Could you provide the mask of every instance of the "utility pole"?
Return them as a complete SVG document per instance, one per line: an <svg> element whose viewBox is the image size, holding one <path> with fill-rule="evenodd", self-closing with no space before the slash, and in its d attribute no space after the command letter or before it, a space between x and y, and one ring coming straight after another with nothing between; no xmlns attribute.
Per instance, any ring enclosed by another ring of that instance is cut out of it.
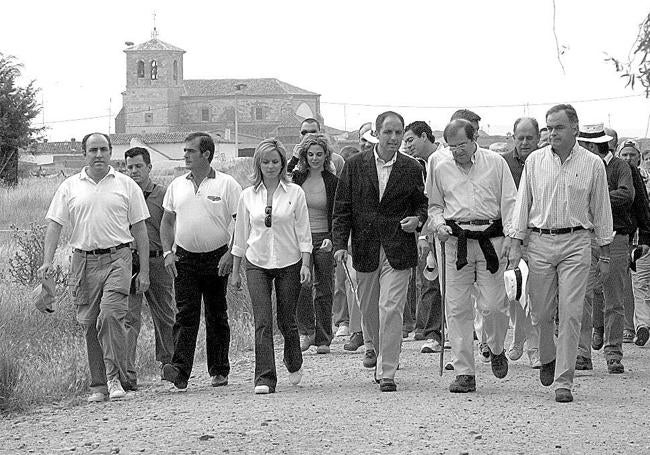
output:
<svg viewBox="0 0 650 455"><path fill-rule="evenodd" d="M112 98L109 98L108 115L108 133L110 136L111 132L111 126L112 114L111 110Z"/></svg>
<svg viewBox="0 0 650 455"><path fill-rule="evenodd" d="M235 124L235 156L238 157L239 155L239 151L238 128L238 96L239 92L246 88L247 84L243 83L235 84L235 118L234 116Z"/></svg>

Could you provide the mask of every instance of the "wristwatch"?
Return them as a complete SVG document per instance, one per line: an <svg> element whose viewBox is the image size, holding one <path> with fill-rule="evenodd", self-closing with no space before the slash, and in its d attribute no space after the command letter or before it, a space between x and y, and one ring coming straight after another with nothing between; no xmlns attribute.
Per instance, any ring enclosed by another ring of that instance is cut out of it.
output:
<svg viewBox="0 0 650 455"><path fill-rule="evenodd" d="M165 259L168 255L172 253L172 251L170 250L166 251L164 251L163 254L163 259Z"/></svg>

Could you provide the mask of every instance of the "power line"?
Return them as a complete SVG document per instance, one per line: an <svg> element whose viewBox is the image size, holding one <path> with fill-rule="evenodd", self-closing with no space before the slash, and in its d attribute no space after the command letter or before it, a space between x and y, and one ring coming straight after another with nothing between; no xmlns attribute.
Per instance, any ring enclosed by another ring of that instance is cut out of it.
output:
<svg viewBox="0 0 650 455"><path fill-rule="evenodd" d="M462 105L466 108L513 108L525 106L542 106L559 104L564 103L570 103L574 104L617 100L641 97L646 96L642 94L596 98L568 101L561 101L530 103L500 104L468 105ZM330 101L321 101L320 105L330 105L363 107L378 108L384 108L388 107L395 108L422 109L457 109L459 105L440 105L436 106L410 105L377 104L357 103ZM128 112L128 115L155 111L199 104L206 104L205 99L191 102L184 102L160 107L150 108ZM110 117L110 115L105 114L86 117L45 121L46 125L102 119Z"/></svg>
<svg viewBox="0 0 650 455"><path fill-rule="evenodd" d="M646 96L642 94L637 94L635 95L628 95L613 97L596 98L579 100L530 103L503 104L471 105L462 105L466 108L510 108L526 106L542 106L569 103L572 104L594 102L615 100L642 97ZM460 105L445 105L433 106L411 105L374 104L355 103L329 102L321 101L321 104L336 105L342 105L362 107L392 107L399 108L422 109L457 109Z"/></svg>

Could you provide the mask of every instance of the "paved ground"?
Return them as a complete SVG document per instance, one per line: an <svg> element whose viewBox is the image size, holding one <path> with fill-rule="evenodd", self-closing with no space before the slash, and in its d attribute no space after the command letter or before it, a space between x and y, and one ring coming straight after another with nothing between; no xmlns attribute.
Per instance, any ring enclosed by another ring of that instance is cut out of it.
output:
<svg viewBox="0 0 650 455"><path fill-rule="evenodd" d="M537 370L530 369L525 355L517 362L511 362L509 375L501 381L493 377L489 366L478 362L477 377L478 392L471 394L451 394L446 390L454 372L446 372L442 378L437 374L438 354L419 354L421 342L405 341L396 393L380 393L372 378L372 371L361 367L361 351L349 353L342 350L343 340L336 340L330 355L318 355L310 351L305 356L305 378L299 387L289 386L285 369L280 370L277 393L265 396L254 396L252 381L252 353L234 362L229 386L211 389L204 365L199 364L186 392L177 391L160 381L152 381L122 401L92 405L47 407L26 415L0 420L0 453L415 453L481 454L485 453L556 454L594 453L650 453L649 405L650 373L650 347L642 348L626 344L624 362L627 373L616 376L608 375L602 353L594 355L594 371L578 374L574 391L575 401L569 404L555 404L553 389L540 386Z"/></svg>

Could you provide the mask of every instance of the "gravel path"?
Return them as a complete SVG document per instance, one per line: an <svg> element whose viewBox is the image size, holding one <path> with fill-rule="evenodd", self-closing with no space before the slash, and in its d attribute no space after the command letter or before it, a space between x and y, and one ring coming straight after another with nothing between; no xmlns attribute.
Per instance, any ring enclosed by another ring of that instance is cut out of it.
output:
<svg viewBox="0 0 650 455"><path fill-rule="evenodd" d="M594 355L594 372L578 372L574 392L575 402L567 404L555 404L553 389L540 386L537 370L529 369L526 353L518 362L511 362L508 377L498 381L491 373L490 366L477 361L477 393L453 395L446 390L454 372L446 372L442 378L437 374L438 354L419 354L420 343L406 339L397 378L397 393L381 393L372 380L372 370L363 369L361 349L356 353L344 352L341 339L334 341L330 355L318 355L311 351L305 354L304 367L306 374L300 387L289 386L287 371L280 368L277 393L265 396L254 396L252 381L252 352L233 362L229 386L220 388L211 388L204 364L197 365L187 391L176 391L165 382L151 381L119 402L79 406L55 405L24 415L0 419L0 453L156 453L472 453L542 453L565 454L588 453L650 453L649 405L650 347L640 348L626 343L624 363L627 373L618 376L608 375L601 351Z"/></svg>

